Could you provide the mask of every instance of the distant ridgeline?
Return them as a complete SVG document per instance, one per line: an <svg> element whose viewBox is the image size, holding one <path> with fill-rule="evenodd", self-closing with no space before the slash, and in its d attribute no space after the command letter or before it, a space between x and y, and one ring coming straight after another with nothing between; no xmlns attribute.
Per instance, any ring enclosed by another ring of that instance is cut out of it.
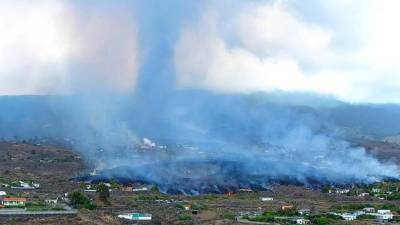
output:
<svg viewBox="0 0 400 225"><path fill-rule="evenodd" d="M77 122L77 118L80 112L80 101L75 101L74 97L56 96L0 96L0 138L14 139L17 138L22 139L36 137L45 137L62 138L68 136L68 132L72 129ZM400 135L400 105L376 105L372 104L360 105L355 105L343 103L339 103L332 107L314 107L294 105L288 106L295 110L304 111L318 115L323 119L327 119L337 126L352 134L369 136L373 138L382 139L387 137ZM131 112L130 105L122 108L126 113ZM136 124L136 121L131 122Z"/></svg>

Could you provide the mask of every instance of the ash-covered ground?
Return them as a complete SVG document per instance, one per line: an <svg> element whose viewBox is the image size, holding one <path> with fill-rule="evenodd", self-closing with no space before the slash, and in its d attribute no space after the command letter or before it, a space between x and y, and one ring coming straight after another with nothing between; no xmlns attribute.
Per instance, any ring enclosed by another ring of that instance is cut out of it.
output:
<svg viewBox="0 0 400 225"><path fill-rule="evenodd" d="M171 194L197 195L211 193L223 193L236 192L241 189L267 190L274 185L296 185L314 189L318 189L325 185L350 186L356 183L370 183L390 179L397 179L390 172L396 174L395 170L391 171L386 175L380 171L374 171L371 167L366 171L361 171L357 173L349 173L343 172L342 168L334 168L331 162L317 155L310 159L305 159L301 157L296 157L296 150L285 149L281 146L265 145L252 149L251 154L229 155L229 151L224 151L223 147L207 143L202 145L207 147L201 148L186 144L169 144L159 145L145 137L142 145L133 146L129 148L120 147L117 155L113 155L114 160L110 160L108 155L102 155L102 148L98 148L98 159L94 163L95 167L91 174L75 177L80 181L87 181L96 183L114 180L124 184L135 183L158 186L161 192ZM366 152L358 142L358 147L339 149L339 154L344 154L343 150L348 151L345 154L359 156L361 151L363 159L372 161L383 168L390 170L390 168L382 165L392 165L393 155L387 157L383 154L373 155ZM354 167L357 168L364 165L374 165L374 163L354 161ZM371 150L371 142L365 142L367 149ZM376 156L385 164L381 165ZM321 160L317 163L311 163L315 160ZM335 160L334 155L330 160ZM211 151L207 149L219 149ZM396 168L394 163L392 168Z"/></svg>

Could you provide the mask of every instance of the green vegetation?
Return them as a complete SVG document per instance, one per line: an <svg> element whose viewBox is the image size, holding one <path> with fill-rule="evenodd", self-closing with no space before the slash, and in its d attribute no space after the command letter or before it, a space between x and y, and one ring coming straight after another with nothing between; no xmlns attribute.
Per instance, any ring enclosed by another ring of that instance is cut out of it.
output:
<svg viewBox="0 0 400 225"><path fill-rule="evenodd" d="M340 212L352 211L361 210L365 208L374 208L375 210L382 209L388 209L395 212L400 213L400 206L399 206L392 204L345 204L347 205L343 205L337 206L332 210Z"/></svg>
<svg viewBox="0 0 400 225"><path fill-rule="evenodd" d="M76 191L69 194L69 195L71 203L75 208L85 208L91 210L95 209L96 207L96 205L90 201L91 200L82 193Z"/></svg>
<svg viewBox="0 0 400 225"><path fill-rule="evenodd" d="M192 209L195 210L201 211L209 209L208 208L206 205L202 204L194 204L193 206L192 204Z"/></svg>
<svg viewBox="0 0 400 225"><path fill-rule="evenodd" d="M361 215L357 217L357 220L369 220L376 219L376 216L364 214L365 215Z"/></svg>
<svg viewBox="0 0 400 225"><path fill-rule="evenodd" d="M320 215L316 215L318 216L314 216L313 218L310 218L313 224L318 225L326 225L328 224L333 220L331 219L326 216Z"/></svg>
<svg viewBox="0 0 400 225"><path fill-rule="evenodd" d="M242 219L245 219L250 221L259 222L276 222L275 217L273 216L257 215L259 216L243 216Z"/></svg>
<svg viewBox="0 0 400 225"><path fill-rule="evenodd" d="M28 202L24 205L26 206L26 210L29 211L43 211L50 210L50 208L44 204L42 203L32 202Z"/></svg>
<svg viewBox="0 0 400 225"><path fill-rule="evenodd" d="M29 211L47 211L52 210L50 208L46 207L27 207L26 210Z"/></svg>
<svg viewBox="0 0 400 225"><path fill-rule="evenodd" d="M184 215L180 215L178 218L178 220L183 221L191 221L192 219L193 218L189 215L185 214Z"/></svg>
<svg viewBox="0 0 400 225"><path fill-rule="evenodd" d="M64 211L65 209L61 207L50 207L47 205L41 202L27 202L26 205L26 210L29 211Z"/></svg>
<svg viewBox="0 0 400 225"><path fill-rule="evenodd" d="M252 215L247 215L242 217L242 219L245 219L250 221L259 222L277 222L279 221L274 218L280 216L283 216L276 212L267 211L260 215L250 216Z"/></svg>
<svg viewBox="0 0 400 225"><path fill-rule="evenodd" d="M96 190L99 195L99 198L102 202L107 203L108 203L108 199L110 196L110 194L109 187L103 183L100 183L97 187L97 189Z"/></svg>
<svg viewBox="0 0 400 225"><path fill-rule="evenodd" d="M10 220L10 225L16 225L17 223L16 219L14 218L12 218L11 222Z"/></svg>
<svg viewBox="0 0 400 225"><path fill-rule="evenodd" d="M231 220L235 220L235 215L232 213L225 213L223 216L224 219Z"/></svg>
<svg viewBox="0 0 400 225"><path fill-rule="evenodd" d="M115 180L113 178L110 182L111 188L114 189L118 189L122 186Z"/></svg>
<svg viewBox="0 0 400 225"><path fill-rule="evenodd" d="M346 192L346 195L351 196L357 196L362 193L368 193L370 197L371 196L382 198L384 198L390 201L393 200L400 200L400 182L398 181L383 181L385 182L381 182L372 184L360 184L355 187L351 188L347 194ZM336 194L336 188L334 187L330 188L327 186L325 186L320 190L324 193L329 193L327 192L331 191Z"/></svg>
<svg viewBox="0 0 400 225"><path fill-rule="evenodd" d="M387 196L387 200L391 201L392 200L400 200L400 192L396 192L398 193L393 193Z"/></svg>
<svg viewBox="0 0 400 225"><path fill-rule="evenodd" d="M243 219L256 222L268 222L270 223L274 222L283 224L290 223L290 218L299 216L299 215L296 208L294 206L293 208L285 210L271 211L267 211L260 215L247 215L242 217L242 219Z"/></svg>
<svg viewBox="0 0 400 225"><path fill-rule="evenodd" d="M152 186L150 190L151 192L155 193L159 193L160 192L158 187L156 186Z"/></svg>
<svg viewBox="0 0 400 225"><path fill-rule="evenodd" d="M214 201L217 200L221 198L221 196L213 194L205 194L203 195L195 196L194 195L193 200L210 201Z"/></svg>
<svg viewBox="0 0 400 225"><path fill-rule="evenodd" d="M345 204L347 205L342 205L335 207L335 210L340 211L350 211L361 210L365 208L375 208L375 205L369 204Z"/></svg>
<svg viewBox="0 0 400 225"><path fill-rule="evenodd" d="M321 190L323 194L324 193L329 193L330 188L327 186L323 186Z"/></svg>
<svg viewBox="0 0 400 225"><path fill-rule="evenodd" d="M343 219L340 216L331 214L319 214L317 215L313 215L306 217L313 223L311 224L320 225L326 225L334 221L341 220Z"/></svg>
<svg viewBox="0 0 400 225"><path fill-rule="evenodd" d="M61 207L55 207L51 209L54 211L65 211L65 209Z"/></svg>
<svg viewBox="0 0 400 225"><path fill-rule="evenodd" d="M153 195L139 194L141 195L130 196L129 199L133 201L148 201L165 200L169 200L170 198L169 196L161 194L157 195Z"/></svg>
<svg viewBox="0 0 400 225"><path fill-rule="evenodd" d="M184 210L182 209L185 209L183 205L179 203L178 202L175 206L176 208Z"/></svg>

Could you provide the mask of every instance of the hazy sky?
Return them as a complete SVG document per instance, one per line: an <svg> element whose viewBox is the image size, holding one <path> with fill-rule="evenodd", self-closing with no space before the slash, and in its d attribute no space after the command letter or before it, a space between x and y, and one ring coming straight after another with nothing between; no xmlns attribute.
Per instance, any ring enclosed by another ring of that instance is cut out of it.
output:
<svg viewBox="0 0 400 225"><path fill-rule="evenodd" d="M329 1L307 0L303 1L291 0L219 0L189 1L180 0L160 1L96 1L38 0L33 2L29 0L2 0L0 4L0 95L43 94L63 94L93 91L131 92L138 84L138 80L147 67L154 67L152 79L161 79L156 68L168 69L177 88L206 90L219 93L243 93L280 91L313 93L332 96L351 102L400 103L400 42L400 28L397 23L400 19L400 2L396 0L343 0Z"/></svg>

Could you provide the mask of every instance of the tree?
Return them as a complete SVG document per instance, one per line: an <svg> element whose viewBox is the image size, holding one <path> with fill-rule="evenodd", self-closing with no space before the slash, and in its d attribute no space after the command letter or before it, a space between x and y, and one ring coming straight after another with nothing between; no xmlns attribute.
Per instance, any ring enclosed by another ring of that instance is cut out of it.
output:
<svg viewBox="0 0 400 225"><path fill-rule="evenodd" d="M71 204L76 208L80 208L85 207L83 208L89 209L91 210L96 208L96 205L91 202L89 198L86 197L83 193L76 191L74 192L73 192L68 195L70 199Z"/></svg>
<svg viewBox="0 0 400 225"><path fill-rule="evenodd" d="M103 183L100 183L97 187L97 193L99 194L99 198L102 202L107 203L108 201L108 197L109 199L110 195L109 187Z"/></svg>
<svg viewBox="0 0 400 225"><path fill-rule="evenodd" d="M322 216L318 217L317 217L312 220L313 224L320 225L326 225L330 223L330 219L326 217Z"/></svg>
<svg viewBox="0 0 400 225"><path fill-rule="evenodd" d="M329 187L325 185L325 186L322 187L322 193L329 193L330 188Z"/></svg>
<svg viewBox="0 0 400 225"><path fill-rule="evenodd" d="M80 207L86 204L89 200L83 193L76 191L71 193L70 192L69 196L71 204L75 207Z"/></svg>
<svg viewBox="0 0 400 225"><path fill-rule="evenodd" d="M159 188L156 186L152 186L150 190L150 191L154 193L158 193L159 192Z"/></svg>

